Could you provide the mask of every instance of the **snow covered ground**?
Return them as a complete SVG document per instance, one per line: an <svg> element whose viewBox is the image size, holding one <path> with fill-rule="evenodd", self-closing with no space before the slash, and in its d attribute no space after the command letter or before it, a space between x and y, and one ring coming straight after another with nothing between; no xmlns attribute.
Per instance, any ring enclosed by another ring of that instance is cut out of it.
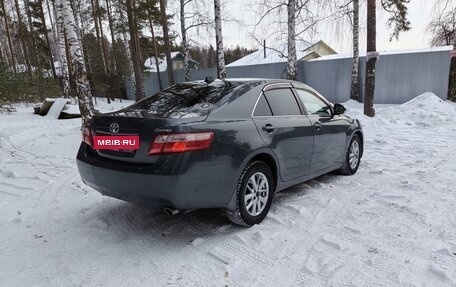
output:
<svg viewBox="0 0 456 287"><path fill-rule="evenodd" d="M80 140L80 119L54 120L32 114L32 108L19 107L17 114L0 116L0 286L302 286L456 286L456 187L454 183L456 172L456 104L442 101L432 94L425 94L403 105L378 108L374 119L363 117L361 104L347 101L348 113L360 118L365 131L365 154L357 174L353 176L326 175L289 189L275 197L271 211L263 223L248 229L231 225L218 210L203 210L181 216L169 217L158 211L102 196L82 183L75 165L75 156Z"/></svg>

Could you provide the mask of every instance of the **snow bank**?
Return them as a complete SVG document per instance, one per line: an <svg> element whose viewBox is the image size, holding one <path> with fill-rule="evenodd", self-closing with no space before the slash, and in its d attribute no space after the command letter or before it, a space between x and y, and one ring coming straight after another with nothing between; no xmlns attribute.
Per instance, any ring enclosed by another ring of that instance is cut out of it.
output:
<svg viewBox="0 0 456 287"><path fill-rule="evenodd" d="M456 104L448 101L444 101L433 93L428 92L418 96L415 98L401 105L374 105L376 110L376 116L373 118L368 117L363 114L363 104L353 100L350 100L342 104L347 108L347 115L354 117L359 119L363 125L372 126L376 126L380 124L385 125L389 124L410 126L431 127L443 124L450 124L456 116Z"/></svg>

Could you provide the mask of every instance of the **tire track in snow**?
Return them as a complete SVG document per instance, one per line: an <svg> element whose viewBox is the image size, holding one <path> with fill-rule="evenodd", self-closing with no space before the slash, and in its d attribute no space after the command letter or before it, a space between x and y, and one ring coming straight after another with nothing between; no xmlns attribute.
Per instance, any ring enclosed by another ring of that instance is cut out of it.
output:
<svg viewBox="0 0 456 287"><path fill-rule="evenodd" d="M223 251L227 251L227 249L236 253L240 257L249 261L252 261L256 263L260 263L271 266L273 265L273 260L271 259L263 253L257 250L253 250L253 251L249 248L231 239L223 237L224 235L220 238L216 236L218 235L215 229L208 228L208 227L198 223L191 219L189 215L182 215L179 219L184 223L191 227L196 231L207 238L213 238L220 242L225 248ZM228 254L232 259L237 257Z"/></svg>
<svg viewBox="0 0 456 287"><path fill-rule="evenodd" d="M152 261L153 268L148 264L139 264L139 272L142 278L147 278L154 281L153 274L169 275L163 284L169 284L166 280L171 281L175 281L173 276L179 273L178 269L187 270L190 268L194 271L186 274L194 279L198 277L200 282L210 282L213 278L209 277L206 270L198 266L184 264L174 265L178 262L180 262L179 258L186 255L190 251L189 246L184 246L180 248L178 253L169 247L165 236L170 228L174 229L179 228L179 222L173 222L171 227L160 228L170 217L157 210L150 212L141 207L126 203L122 203L117 206L109 206L104 209L107 210L107 224L112 227L115 227L114 232L119 233L120 238L126 236L126 240L134 240L134 251L138 251L142 254L154 254ZM149 232L147 231L148 226L159 227Z"/></svg>
<svg viewBox="0 0 456 287"><path fill-rule="evenodd" d="M34 266L33 270L37 273L38 278L42 278L51 274L59 274L59 281L64 282L70 282L70 276L73 272L68 265L64 263L67 247L65 246L65 242L55 242L56 249L52 250L52 254L57 254L57 258L53 261L57 263L50 265L45 262L41 263L42 260L47 258L50 254L48 253L51 251L44 240L48 241L53 236L56 234L55 229L56 227L48 221L52 220L53 216L47 216L46 212L52 211L53 204L51 199L55 199L59 190L63 190L63 187L70 181L77 177L76 174L69 178L67 178L68 172L64 172L57 177L57 180L51 182L49 188L44 191L33 208L34 214L33 228L43 239L42 243L40 239L34 242L34 248L31 248L31 258L34 258L33 261L28 263L27 269L30 267L30 263ZM33 250L35 248L39 251Z"/></svg>

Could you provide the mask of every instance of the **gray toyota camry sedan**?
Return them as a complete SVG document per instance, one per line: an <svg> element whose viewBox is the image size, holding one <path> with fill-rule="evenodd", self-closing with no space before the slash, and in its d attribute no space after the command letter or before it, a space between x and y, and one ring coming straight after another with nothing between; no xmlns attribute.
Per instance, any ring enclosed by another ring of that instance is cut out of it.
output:
<svg viewBox="0 0 456 287"><path fill-rule="evenodd" d="M164 209L170 215L203 208L219 208L225 210L228 218L236 224L249 226L260 223L268 213L275 193L294 185L333 171L346 175L354 174L357 170L363 153L363 134L359 121L343 115L345 108L339 104L332 104L315 90L301 83L287 80L255 79L229 79L190 82L177 84L118 111L94 116L90 125L82 128L83 138L77 157L77 165L84 183L105 195L131 202L141 203ZM121 144L113 148L105 145Z"/></svg>

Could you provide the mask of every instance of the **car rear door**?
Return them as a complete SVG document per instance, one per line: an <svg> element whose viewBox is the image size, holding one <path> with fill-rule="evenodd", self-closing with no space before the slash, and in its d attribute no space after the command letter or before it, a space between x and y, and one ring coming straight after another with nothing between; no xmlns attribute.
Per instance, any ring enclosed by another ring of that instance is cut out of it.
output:
<svg viewBox="0 0 456 287"><path fill-rule="evenodd" d="M301 113L301 109L292 91L290 83L286 85L273 85L267 86L259 97L253 113L252 117L260 134L266 145L272 149L278 159L280 177L284 181L291 180L310 173L313 144L313 135L311 123L307 117Z"/></svg>
<svg viewBox="0 0 456 287"><path fill-rule="evenodd" d="M314 173L318 173L334 167L340 166L343 162L345 154L346 141L347 137L347 122L341 117L333 114L332 108L324 99L314 92L309 89L301 88L296 88L295 90L298 97L305 108L308 117L312 123L314 136L314 142L311 172Z"/></svg>

